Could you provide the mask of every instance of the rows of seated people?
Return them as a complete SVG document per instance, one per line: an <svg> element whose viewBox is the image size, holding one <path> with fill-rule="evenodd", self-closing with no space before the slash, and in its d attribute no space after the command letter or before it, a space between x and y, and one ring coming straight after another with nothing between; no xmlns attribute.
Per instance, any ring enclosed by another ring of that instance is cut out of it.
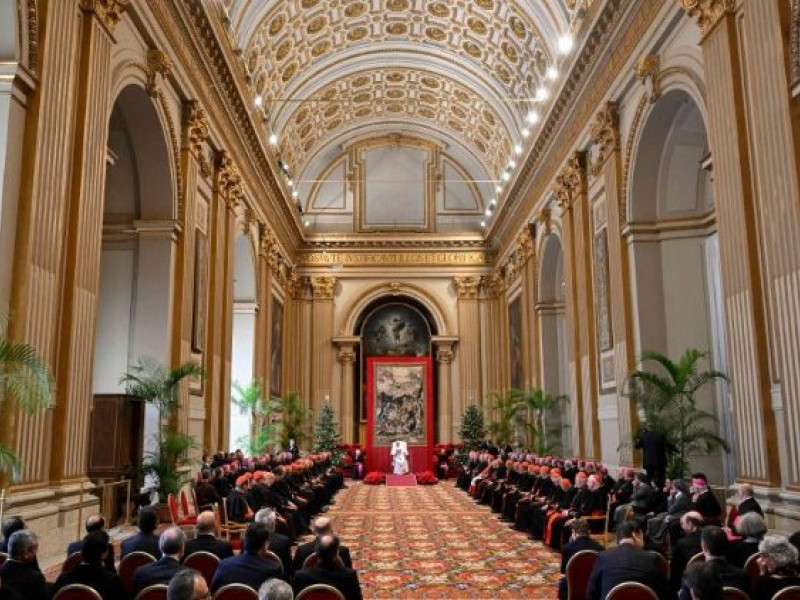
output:
<svg viewBox="0 0 800 600"><path fill-rule="evenodd" d="M679 597L683 600L721 598L721 587L737 588L753 599L768 600L785 588L800 585L800 564L798 560L799 532L790 538L768 534L762 511L749 484L740 484L727 518L702 472L694 474L690 485L678 479L659 484L648 479L647 474L621 467L615 480L601 463L509 452L469 452L469 462L456 483L479 503L488 505L510 526L562 553L561 572L565 574L570 559L581 550L599 553L592 569L578 582L570 597L604 599L615 585L634 581L650 587L660 599ZM616 547L604 551L603 543L616 529ZM567 578L563 577L559 587L559 598L568 598Z"/></svg>
<svg viewBox="0 0 800 600"><path fill-rule="evenodd" d="M321 510L342 485L341 475L330 468L330 456L320 454L302 463L300 458L287 465L263 459L226 463L219 477L204 478L197 487L198 497L202 497L201 487L209 483L221 498L234 498L233 506L228 502L228 520L241 522L242 537L237 541L216 536L220 525L215 511L203 510L197 517L191 540L179 526L169 526L157 536L158 518L155 508L143 506L138 515L139 532L121 542L121 561L117 564L102 515L91 515L86 522L86 537L70 545L63 571L54 584L47 583L37 561L38 538L17 516L4 520L0 550L8 556L0 568L0 600L48 600L68 585L81 584L96 590L104 600L133 599L155 584L168 586L166 595L169 600L206 599L233 583L246 586L262 599L287 600L311 586L323 584L336 588L345 599L361 600L360 584L347 548L339 543L328 516L313 516L317 509ZM298 546L293 538L276 530L281 521L282 508L285 531L301 532L305 518L311 518L313 539ZM232 489L225 489L220 480L230 477L235 477ZM284 485L275 487L278 481L285 482L293 495L284 497ZM267 477L256 474L268 468Z"/></svg>

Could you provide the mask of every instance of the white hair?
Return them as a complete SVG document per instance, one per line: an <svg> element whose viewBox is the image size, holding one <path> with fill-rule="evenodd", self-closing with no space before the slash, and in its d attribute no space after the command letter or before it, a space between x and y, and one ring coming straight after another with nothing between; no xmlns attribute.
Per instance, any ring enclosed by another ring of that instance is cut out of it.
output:
<svg viewBox="0 0 800 600"><path fill-rule="evenodd" d="M277 578L270 578L263 583L260 588L258 593L259 600L293 600L294 597L292 587L286 582Z"/></svg>
<svg viewBox="0 0 800 600"><path fill-rule="evenodd" d="M259 510L256 514L254 518L256 522L262 523L266 526L270 533L273 533L275 531L276 523L276 513L272 508L266 507Z"/></svg>

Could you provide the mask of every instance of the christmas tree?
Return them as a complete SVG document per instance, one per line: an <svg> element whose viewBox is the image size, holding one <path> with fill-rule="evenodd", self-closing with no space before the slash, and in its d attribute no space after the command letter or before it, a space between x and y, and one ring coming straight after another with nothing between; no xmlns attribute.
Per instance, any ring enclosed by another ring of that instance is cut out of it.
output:
<svg viewBox="0 0 800 600"><path fill-rule="evenodd" d="M336 422L334 411L329 400L324 401L315 427L314 438L315 443L314 448L314 452L330 452L336 454L341 436L338 423Z"/></svg>
<svg viewBox="0 0 800 600"><path fill-rule="evenodd" d="M464 446L458 457L459 461L465 463L468 459L468 452L479 448L484 439L486 431L483 414L480 409L475 403L468 405L463 414L459 434Z"/></svg>

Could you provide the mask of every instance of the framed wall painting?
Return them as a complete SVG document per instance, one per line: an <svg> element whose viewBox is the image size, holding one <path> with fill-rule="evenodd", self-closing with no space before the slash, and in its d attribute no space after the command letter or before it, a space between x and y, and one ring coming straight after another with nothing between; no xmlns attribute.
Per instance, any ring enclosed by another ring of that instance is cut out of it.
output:
<svg viewBox="0 0 800 600"><path fill-rule="evenodd" d="M283 336L282 338L283 326L283 306L276 296L272 296L271 325L271 343L270 366L270 394L273 396L280 396L282 392Z"/></svg>

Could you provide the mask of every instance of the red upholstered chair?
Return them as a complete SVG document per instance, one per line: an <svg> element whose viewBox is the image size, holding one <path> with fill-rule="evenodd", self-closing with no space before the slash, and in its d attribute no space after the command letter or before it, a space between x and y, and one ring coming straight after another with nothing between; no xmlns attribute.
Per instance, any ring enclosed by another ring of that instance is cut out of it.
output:
<svg viewBox="0 0 800 600"><path fill-rule="evenodd" d="M319 559L316 553L311 553L304 561L302 567L303 569L307 569L314 568L319 564ZM344 567L344 564L340 556L337 556L335 563L338 567Z"/></svg>
<svg viewBox="0 0 800 600"><path fill-rule="evenodd" d="M728 587L723 588L722 600L750 600L750 596L738 588Z"/></svg>
<svg viewBox="0 0 800 600"><path fill-rule="evenodd" d="M157 560L151 555L142 551L137 551L126 555L119 564L118 573L124 588L128 595L133 594L133 582L134 572L141 566L153 563Z"/></svg>
<svg viewBox="0 0 800 600"><path fill-rule="evenodd" d="M345 596L338 590L332 586L321 584L316 584L303 589L295 598L295 600L346 600Z"/></svg>
<svg viewBox="0 0 800 600"><path fill-rule="evenodd" d="M244 533L247 527L247 523L238 523L228 520L227 503L227 499L222 497L222 505L215 505L216 520L217 526L219 530L218 537L224 536L227 541L231 544L233 550L241 550Z"/></svg>
<svg viewBox="0 0 800 600"><path fill-rule="evenodd" d="M94 589L88 586L80 584L71 584L60 589L53 598L53 600L102 600L101 595Z"/></svg>
<svg viewBox="0 0 800 600"><path fill-rule="evenodd" d="M144 589L137 594L134 600L166 600L168 587L162 584L150 586Z"/></svg>
<svg viewBox="0 0 800 600"><path fill-rule="evenodd" d="M168 503L173 524L181 528L187 528L191 531L196 527L197 519L197 515L188 516L181 518L179 512L177 500L175 498L174 494L170 493L168 496Z"/></svg>
<svg viewBox="0 0 800 600"><path fill-rule="evenodd" d="M215 555L209 552L203 551L197 551L188 556L184 561L184 565L201 573L208 585L210 586L216 571L221 560Z"/></svg>
<svg viewBox="0 0 800 600"><path fill-rule="evenodd" d="M605 600L658 600L658 596L649 586L636 582L627 582L618 585L611 589Z"/></svg>
<svg viewBox="0 0 800 600"><path fill-rule="evenodd" d="M585 600L588 585L588 581L598 556L598 552L590 550L585 550L578 552L571 557L566 566L565 573L567 584L567 596L568 600Z"/></svg>
<svg viewBox="0 0 800 600"><path fill-rule="evenodd" d="M750 579L751 589L754 589L756 582L760 576L760 568L758 564L758 559L761 555L761 552L757 552L748 558L744 565L744 569L747 573Z"/></svg>
<svg viewBox="0 0 800 600"><path fill-rule="evenodd" d="M790 586L780 591L773 596L772 600L800 600L800 586Z"/></svg>
<svg viewBox="0 0 800 600"><path fill-rule="evenodd" d="M246 585L234 583L223 586L214 594L213 599L216 600L258 600L258 594L253 589Z"/></svg>
<svg viewBox="0 0 800 600"><path fill-rule="evenodd" d="M285 570L283 563L278 555L271 551L267 551L265 558L270 561L272 561L278 564L281 570L282 576Z"/></svg>
<svg viewBox="0 0 800 600"><path fill-rule="evenodd" d="M195 518L195 524L198 513L196 499L193 488L190 490L192 498L190 503L189 495L185 486L180 492L181 507L185 518Z"/></svg>
<svg viewBox="0 0 800 600"><path fill-rule="evenodd" d="M2 566L6 561L9 557L8 554L4 553L0 553L0 566Z"/></svg>
<svg viewBox="0 0 800 600"><path fill-rule="evenodd" d="M655 553L659 560L659 565L665 578L668 580L670 579L670 563L663 555L659 553Z"/></svg>
<svg viewBox="0 0 800 600"><path fill-rule="evenodd" d="M686 570L691 566L696 564L700 564L705 562L705 556L701 551L691 557L686 566Z"/></svg>
<svg viewBox="0 0 800 600"><path fill-rule="evenodd" d="M67 573L73 570L75 567L81 563L82 557L80 552L74 552L68 556L62 565L61 573Z"/></svg>

